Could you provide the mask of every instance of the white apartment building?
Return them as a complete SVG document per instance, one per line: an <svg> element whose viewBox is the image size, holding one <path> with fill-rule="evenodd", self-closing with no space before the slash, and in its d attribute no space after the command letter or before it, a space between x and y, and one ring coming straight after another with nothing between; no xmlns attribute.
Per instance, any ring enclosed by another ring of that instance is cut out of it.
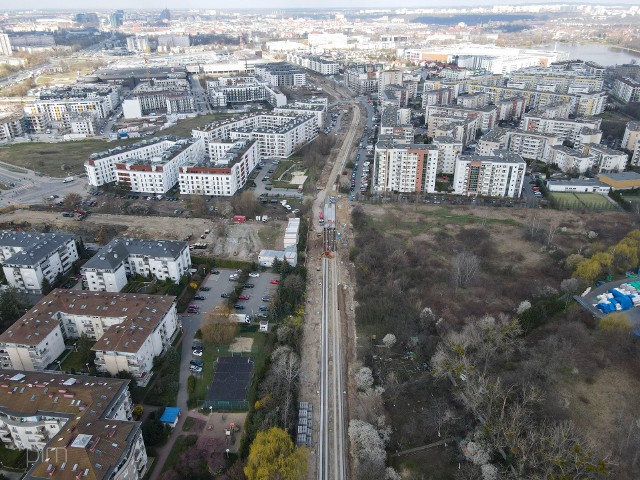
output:
<svg viewBox="0 0 640 480"><path fill-rule="evenodd" d="M455 170L455 163L462 153L463 148L463 144L452 137L446 136L438 136L433 138L432 144L438 148L438 160L437 173L453 174Z"/></svg>
<svg viewBox="0 0 640 480"><path fill-rule="evenodd" d="M163 86L150 86L146 84L141 84L134 90L133 95L123 101L122 104L123 117L129 119L141 118L153 114L158 114L165 113L169 114L182 113L191 113L195 111L195 102L188 85L186 88L180 89L172 87L166 88Z"/></svg>
<svg viewBox="0 0 640 480"><path fill-rule="evenodd" d="M635 147L640 139L640 121L629 121L626 126L624 135L621 144L621 148L625 150L630 152L634 151Z"/></svg>
<svg viewBox="0 0 640 480"><path fill-rule="evenodd" d="M457 141L462 143L464 148L474 142L476 138L478 127L478 118L462 118L454 119L448 116L435 114L431 116L427 131L427 135L431 138L443 136L448 136L453 138Z"/></svg>
<svg viewBox="0 0 640 480"><path fill-rule="evenodd" d="M414 127L410 123L411 114L410 109L404 109L388 106L383 108L380 120L379 135L384 135L403 138L406 143L413 143L414 137Z"/></svg>
<svg viewBox="0 0 640 480"><path fill-rule="evenodd" d="M186 242L162 240L145 240L130 238L116 238L100 249L82 268L81 272L86 280L90 291L120 292L126 284L128 275L139 275L146 277L154 277L160 280L171 280L178 283L182 276L186 274L191 266L191 256Z"/></svg>
<svg viewBox="0 0 640 480"><path fill-rule="evenodd" d="M211 102L214 107L225 107L231 104L257 102L265 101L274 107L281 107L287 105L287 98L279 89L264 82L259 82L255 77L247 76L227 77L219 77L217 80L207 81L207 92Z"/></svg>
<svg viewBox="0 0 640 480"><path fill-rule="evenodd" d="M130 372L139 384L146 384L150 378L153 365L153 359L164 354L179 330L175 297L137 294L124 294L104 292L98 293L56 289L25 314L0 336L0 360L2 369L17 369L27 371L41 371L47 369L61 356L65 349L65 339L78 339L84 334L96 342L92 348L96 353L95 365L98 371L116 376L119 371Z"/></svg>
<svg viewBox="0 0 640 480"><path fill-rule="evenodd" d="M514 97L510 98L505 98L496 102L497 116L498 121L508 121L521 120L523 114L524 114L527 107L527 102L525 97Z"/></svg>
<svg viewBox="0 0 640 480"><path fill-rule="evenodd" d="M6 33L0 33L0 56L11 56L13 52L12 51L11 43L9 37Z"/></svg>
<svg viewBox="0 0 640 480"><path fill-rule="evenodd" d="M482 132L487 132L497 125L498 118L497 113L497 108L491 105L477 108L469 108L458 105L431 105L426 107L425 112L425 121L430 129L430 121L433 116L448 117L452 119L478 118L478 129Z"/></svg>
<svg viewBox="0 0 640 480"><path fill-rule="evenodd" d="M148 39L146 36L141 36L135 35L137 36L131 36L127 37L127 50L135 52L140 52L147 53L150 49Z"/></svg>
<svg viewBox="0 0 640 480"><path fill-rule="evenodd" d="M0 143L4 143L9 142L18 137L22 137L24 133L22 121L22 114L7 112L0 112Z"/></svg>
<svg viewBox="0 0 640 480"><path fill-rule="evenodd" d="M80 114L75 113L71 114L65 114L65 124L69 125L71 133L81 135L97 135L99 131L99 128L97 115L87 112Z"/></svg>
<svg viewBox="0 0 640 480"><path fill-rule="evenodd" d="M119 87L89 84L77 84L70 86L60 87L39 91L39 99L34 102L23 107L27 130L36 133L42 133L51 126L63 129L71 129L68 123L69 115L87 113L95 115L99 119L106 119L120 103Z"/></svg>
<svg viewBox="0 0 640 480"><path fill-rule="evenodd" d="M147 472L147 457L139 423L132 421L132 404L129 392L129 380L68 375L64 374L6 370L0 374L0 380L4 387L0 392L0 438L5 446L11 449L27 449L32 454L27 458L33 461L23 478L29 480L48 478L91 478L97 480L141 480Z"/></svg>
<svg viewBox="0 0 640 480"><path fill-rule="evenodd" d="M309 56L298 54L299 53L288 52L286 58L289 63L314 71L323 75L336 75L339 71L339 63L330 59L317 56Z"/></svg>
<svg viewBox="0 0 640 480"><path fill-rule="evenodd" d="M640 165L640 139L638 140L637 140L631 156L630 165L635 166L636 166Z"/></svg>
<svg viewBox="0 0 640 480"><path fill-rule="evenodd" d="M435 191L436 176L439 160L439 149L434 145L400 143L391 136L380 136L375 148L374 159L374 175L372 184L374 192L423 192L430 193Z"/></svg>
<svg viewBox="0 0 640 480"><path fill-rule="evenodd" d="M640 101L640 82L630 78L615 78L611 92L613 96L625 103L638 102Z"/></svg>
<svg viewBox="0 0 640 480"><path fill-rule="evenodd" d="M267 158L274 157L287 158L302 146L315 138L318 132L315 116L311 115L259 114L255 115L248 115L227 121L214 122L203 127L192 131L193 137L205 139L205 151L208 158L213 159L210 144L217 142L221 139L255 139L258 143L258 150L260 158Z"/></svg>
<svg viewBox="0 0 640 480"><path fill-rule="evenodd" d="M136 192L159 194L164 194L178 182L178 171L179 167L191 161L201 160L204 156L204 141L198 138L180 139L174 136L166 136L154 138L126 146L116 147L105 152L94 153L85 164L89 185L96 186L116 182L125 186Z"/></svg>
<svg viewBox="0 0 640 480"><path fill-rule="evenodd" d="M391 69L393 70L382 70L378 72L378 97L382 101L384 92L391 86L402 86L404 73L400 70Z"/></svg>
<svg viewBox="0 0 640 480"><path fill-rule="evenodd" d="M274 108L272 113L281 114L293 114L303 116L313 115L315 118L315 125L318 130L324 128L326 120L326 106L319 104L312 105L308 104L301 104L295 103L292 104Z"/></svg>
<svg viewBox="0 0 640 480"><path fill-rule="evenodd" d="M425 110L427 106L434 105L448 105L452 104L454 99L453 92L452 88L440 88L432 90L425 90L422 95L422 108Z"/></svg>
<svg viewBox="0 0 640 480"><path fill-rule="evenodd" d="M530 160L543 160L549 155L548 150L549 147L563 144L563 140L551 134L509 129L496 128L484 135L478 142L476 152L479 155L492 155L495 150L504 149Z"/></svg>
<svg viewBox="0 0 640 480"><path fill-rule="evenodd" d="M9 285L21 291L29 293L41 293L44 279L53 284L59 275L63 275L70 271L75 261L79 259L76 241L74 236L65 234L47 233L30 233L7 231L0 231L0 260L5 278Z"/></svg>
<svg viewBox="0 0 640 480"><path fill-rule="evenodd" d="M526 167L526 163L519 155L499 150L492 156L463 156L456 163L453 185L455 194L469 196L488 196L517 198L521 195Z"/></svg>
<svg viewBox="0 0 640 480"><path fill-rule="evenodd" d="M592 168L594 165L594 156L577 149L572 149L562 145L557 145L549 148L548 150L548 154L545 159L545 163L557 165L563 172L575 174L581 174Z"/></svg>
<svg viewBox="0 0 640 480"><path fill-rule="evenodd" d="M626 153L618 150L612 149L604 145L594 143L582 145L582 150L584 153L592 155L594 158L593 165L600 173L623 172L629 159Z"/></svg>
<svg viewBox="0 0 640 480"><path fill-rule="evenodd" d="M286 63L282 62L280 63L272 63L256 65L254 69L256 75L263 81L272 86L279 87L284 86L291 87L306 86L306 74L305 72Z"/></svg>
<svg viewBox="0 0 640 480"><path fill-rule="evenodd" d="M597 118L556 119L543 118L537 115L525 114L521 124L521 130L551 134L571 143L576 144L580 133L584 128L599 130L601 119Z"/></svg>
<svg viewBox="0 0 640 480"><path fill-rule="evenodd" d="M216 152L215 157L210 160L191 163L180 167L179 172L179 181L181 194L219 196L232 196L240 189L244 187L251 173L260 161L258 145L257 140L221 140L217 142L210 142L209 148L211 152Z"/></svg>
<svg viewBox="0 0 640 480"><path fill-rule="evenodd" d="M345 69L345 83L348 88L360 95L376 93L378 92L378 75L383 65L376 65L370 64L368 65L356 65L350 68Z"/></svg>

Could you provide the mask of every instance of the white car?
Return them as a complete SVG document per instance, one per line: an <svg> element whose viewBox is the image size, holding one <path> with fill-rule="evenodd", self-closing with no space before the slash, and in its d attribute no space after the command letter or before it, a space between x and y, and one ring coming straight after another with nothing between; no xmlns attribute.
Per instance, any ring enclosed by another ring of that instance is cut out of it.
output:
<svg viewBox="0 0 640 480"><path fill-rule="evenodd" d="M200 357L202 357L203 353L203 350L193 350L192 352L193 356Z"/></svg>
<svg viewBox="0 0 640 480"><path fill-rule="evenodd" d="M257 278L261 275L260 274L256 272L251 272L253 273L249 273L249 277L253 278Z"/></svg>
<svg viewBox="0 0 640 480"><path fill-rule="evenodd" d="M195 373L201 373L203 369L202 368L197 366L191 365L189 370Z"/></svg>

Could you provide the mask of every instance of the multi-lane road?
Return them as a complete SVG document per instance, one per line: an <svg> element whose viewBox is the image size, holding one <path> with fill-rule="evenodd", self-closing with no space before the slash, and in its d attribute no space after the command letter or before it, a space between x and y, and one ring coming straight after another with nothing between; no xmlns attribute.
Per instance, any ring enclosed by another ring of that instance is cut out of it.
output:
<svg viewBox="0 0 640 480"><path fill-rule="evenodd" d="M66 184L63 179L43 176L38 176L32 171L27 170L21 171L14 167L5 168L0 163L0 182L8 186L15 185L9 190L4 190L0 191L0 206L42 204L43 200L53 195L57 195L62 198L69 193L73 193L86 194L87 186L85 179L76 179Z"/></svg>

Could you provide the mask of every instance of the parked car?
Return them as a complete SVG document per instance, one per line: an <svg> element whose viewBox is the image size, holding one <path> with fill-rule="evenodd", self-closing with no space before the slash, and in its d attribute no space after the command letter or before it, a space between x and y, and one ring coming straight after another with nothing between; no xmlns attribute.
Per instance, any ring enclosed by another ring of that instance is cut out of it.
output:
<svg viewBox="0 0 640 480"><path fill-rule="evenodd" d="M220 271L218 270L213 270L211 273L215 275L219 275L220 273Z"/></svg>
<svg viewBox="0 0 640 480"><path fill-rule="evenodd" d="M236 304L235 303L234 308L238 310L242 310L245 309L245 306L240 304Z"/></svg>
<svg viewBox="0 0 640 480"><path fill-rule="evenodd" d="M197 357L201 357L203 354L203 350L194 350L193 349L192 354Z"/></svg>
<svg viewBox="0 0 640 480"><path fill-rule="evenodd" d="M254 284L248 283L246 284L244 284L244 288L254 288Z"/></svg>
<svg viewBox="0 0 640 480"><path fill-rule="evenodd" d="M257 278L261 275L260 274L256 272L251 272L253 273L249 273L249 277L253 278Z"/></svg>
<svg viewBox="0 0 640 480"><path fill-rule="evenodd" d="M200 360L191 360L189 364L197 367L202 367L204 366L204 362Z"/></svg>
<svg viewBox="0 0 640 480"><path fill-rule="evenodd" d="M259 310L263 312L267 312L269 308L268 307L268 306L261 305L259 308Z"/></svg>
<svg viewBox="0 0 640 480"><path fill-rule="evenodd" d="M206 297L205 297L201 295L196 295L192 298L195 300L205 300Z"/></svg>
<svg viewBox="0 0 640 480"><path fill-rule="evenodd" d="M221 298L230 298L230 294L228 293L222 293L221 296Z"/></svg>
<svg viewBox="0 0 640 480"><path fill-rule="evenodd" d="M249 300L250 297L246 295L241 295L237 298L240 300Z"/></svg>
<svg viewBox="0 0 640 480"><path fill-rule="evenodd" d="M210 287L200 287L200 291L210 291Z"/></svg>
<svg viewBox="0 0 640 480"><path fill-rule="evenodd" d="M261 300L264 302L269 302L273 299L269 296L263 296Z"/></svg>
<svg viewBox="0 0 640 480"><path fill-rule="evenodd" d="M280 281L276 279L272 279L270 283L274 285L276 285L280 283Z"/></svg>
<svg viewBox="0 0 640 480"><path fill-rule="evenodd" d="M256 315L257 318L269 318L269 315L267 313L261 312Z"/></svg>
<svg viewBox="0 0 640 480"><path fill-rule="evenodd" d="M202 368L197 366L191 365L189 370L195 373L201 373L203 369Z"/></svg>

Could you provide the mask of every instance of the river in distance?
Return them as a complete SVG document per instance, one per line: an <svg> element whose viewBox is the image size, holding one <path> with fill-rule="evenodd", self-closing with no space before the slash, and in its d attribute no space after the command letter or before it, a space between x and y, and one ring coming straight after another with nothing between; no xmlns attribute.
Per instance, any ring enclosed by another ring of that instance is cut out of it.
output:
<svg viewBox="0 0 640 480"><path fill-rule="evenodd" d="M640 53L613 47L607 45L591 44L569 44L557 43L550 45L546 45L542 47L533 47L548 50L555 50L568 52L569 56L568 59L580 59L586 61L591 61L604 66L618 65L631 63L633 59L640 64Z"/></svg>

